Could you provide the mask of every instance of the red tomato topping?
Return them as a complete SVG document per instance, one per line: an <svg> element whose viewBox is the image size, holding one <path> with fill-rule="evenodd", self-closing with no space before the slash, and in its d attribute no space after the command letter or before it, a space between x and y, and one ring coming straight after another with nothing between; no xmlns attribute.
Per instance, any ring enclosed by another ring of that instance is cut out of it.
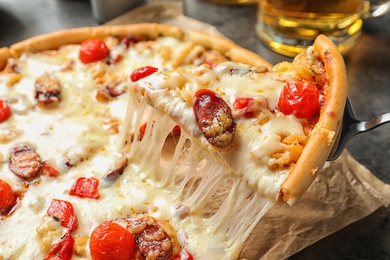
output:
<svg viewBox="0 0 390 260"><path fill-rule="evenodd" d="M152 74L158 71L158 68L157 68L150 66L143 66L145 67L140 67L136 69L131 73L130 78L133 82L135 82Z"/></svg>
<svg viewBox="0 0 390 260"><path fill-rule="evenodd" d="M143 136L144 136L146 131L147 124L146 122L142 124L139 129L139 138L137 139L142 140Z"/></svg>
<svg viewBox="0 0 390 260"><path fill-rule="evenodd" d="M175 256L173 260L192 260L194 259L191 253L190 254L187 250L183 249L182 249L179 255Z"/></svg>
<svg viewBox="0 0 390 260"><path fill-rule="evenodd" d="M72 187L69 193L70 195L77 196L81 198L86 198L99 199L100 197L99 191L98 188L99 184L99 180L95 178L90 178L80 177L82 178L78 178Z"/></svg>
<svg viewBox="0 0 390 260"><path fill-rule="evenodd" d="M47 174L51 177L57 177L59 175L59 171L58 170L54 168L46 162L43 162L42 167L43 174Z"/></svg>
<svg viewBox="0 0 390 260"><path fill-rule="evenodd" d="M237 110L241 109L245 109L244 117L249 118L254 117L254 113L252 111L248 111L248 110L254 103L254 102L253 98L247 97L239 97L235 100L234 107Z"/></svg>
<svg viewBox="0 0 390 260"><path fill-rule="evenodd" d="M245 97L239 97L235 100L234 107L236 109L242 109L247 107L251 104L253 103L253 98Z"/></svg>
<svg viewBox="0 0 390 260"><path fill-rule="evenodd" d="M319 107L319 98L320 96L319 91L316 86L312 84L307 82L297 81L291 81L286 84L283 89L279 97L278 106L280 111L287 115L293 114L298 118L311 118L318 111Z"/></svg>
<svg viewBox="0 0 390 260"><path fill-rule="evenodd" d="M7 103L7 102L4 101L0 99L0 123L1 123L7 120L11 115L11 110Z"/></svg>
<svg viewBox="0 0 390 260"><path fill-rule="evenodd" d="M175 125L172 130L172 135L173 135L175 136L180 135L181 131L181 129L179 125Z"/></svg>
<svg viewBox="0 0 390 260"><path fill-rule="evenodd" d="M88 39L82 42L81 44L81 48L79 54L79 59L85 64L87 64L101 60L103 60L107 58L109 54L109 48L108 48L103 40L95 38L96 39Z"/></svg>
<svg viewBox="0 0 390 260"><path fill-rule="evenodd" d="M72 258L73 252L74 240L70 232L67 232L62 238L60 242L53 247L48 254L48 256L43 260L69 260Z"/></svg>
<svg viewBox="0 0 390 260"><path fill-rule="evenodd" d="M16 197L10 185L5 181L0 179L0 213L7 211L14 203L16 199Z"/></svg>
<svg viewBox="0 0 390 260"><path fill-rule="evenodd" d="M91 234L90 239L89 245L92 259L107 259L124 260L128 260L132 259L136 251L136 244L133 235L126 229L120 225L112 222L109 222L98 225Z"/></svg>
<svg viewBox="0 0 390 260"><path fill-rule="evenodd" d="M76 214L72 204L70 202L62 200L54 199L53 199L51 203L51 204L47 210L47 213L51 218L52 216L55 220L60 221L62 226L66 228L70 231L76 230L78 226L78 222Z"/></svg>

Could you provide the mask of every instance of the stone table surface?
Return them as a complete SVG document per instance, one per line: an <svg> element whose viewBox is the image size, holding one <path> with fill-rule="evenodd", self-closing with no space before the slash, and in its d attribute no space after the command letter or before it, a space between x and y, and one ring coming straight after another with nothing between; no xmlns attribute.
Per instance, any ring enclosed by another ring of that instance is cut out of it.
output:
<svg viewBox="0 0 390 260"><path fill-rule="evenodd" d="M376 116L390 111L390 14L379 18L365 20L363 26L363 36L358 44L345 58L349 84L349 96L358 120L369 120ZM32 36L62 29L86 26L96 26L102 24L93 18L90 2L86 0L0 0L0 47L7 46ZM294 255L290 259L390 259L390 218L388 209L381 209L373 214L341 230ZM290 59L272 51L263 45L256 35L254 27L256 19L256 6L226 6L210 4L199 0L184 0L183 11L188 16L213 25L224 35L243 47L255 52L274 64L280 61ZM390 123L368 132L360 134L352 138L347 148L354 158L367 168L377 177L386 183L390 184Z"/></svg>

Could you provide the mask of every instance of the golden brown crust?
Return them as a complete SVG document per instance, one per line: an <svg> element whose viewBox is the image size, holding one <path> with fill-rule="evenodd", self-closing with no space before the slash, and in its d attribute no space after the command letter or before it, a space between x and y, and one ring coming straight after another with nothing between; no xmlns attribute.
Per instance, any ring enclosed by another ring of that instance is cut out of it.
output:
<svg viewBox="0 0 390 260"><path fill-rule="evenodd" d="M246 63L257 66L262 65L271 68L270 64L256 54L242 48L225 38L217 36L213 36L200 32L191 31L187 36L181 28L158 24L143 23L145 24L118 25L110 26L86 27L63 30L49 33L33 37L17 43L13 44L9 49L5 48L0 54L0 70L4 68L7 58L11 56L18 57L25 52L36 52L45 50L56 49L62 45L79 43L88 38L102 38L108 36L124 36L129 34L136 35L144 35L151 39L155 39L160 36L171 36L180 39L187 37L190 42L202 45L207 48L216 50L233 60ZM7 55L2 55L3 52L9 54Z"/></svg>
<svg viewBox="0 0 390 260"><path fill-rule="evenodd" d="M7 63L7 59L11 57L11 53L9 52L9 48L5 47L1 48L0 49L0 71L4 69Z"/></svg>
<svg viewBox="0 0 390 260"><path fill-rule="evenodd" d="M184 32L179 28L158 24L137 24L135 25L100 26L98 27L84 27L58 31L37 36L28 39L15 44L10 47L10 50L13 56L18 57L24 52L36 52L45 50L56 49L60 46L66 44L79 43L88 38L102 38L108 36L123 36L128 34L141 35L145 35L152 39L155 39L160 36L171 36L182 39L184 36Z"/></svg>
<svg viewBox="0 0 390 260"><path fill-rule="evenodd" d="M256 54L248 50L242 48L237 45L231 41L225 38L218 36L211 36L202 32L196 31L192 31L189 36L189 40L194 43L199 44L211 49L216 50L235 62L239 62L248 64L254 66L265 66L272 69L272 65L267 61Z"/></svg>
<svg viewBox="0 0 390 260"><path fill-rule="evenodd" d="M319 120L312 132L309 140L295 166L291 169L287 178L281 186L279 200L288 204L292 204L300 198L309 187L324 164L328 156L342 123L342 118L347 95L347 80L344 61L336 46L325 36L320 35L316 40L313 46L320 55L325 64L325 70L329 78L329 84L325 98L325 103L321 110Z"/></svg>

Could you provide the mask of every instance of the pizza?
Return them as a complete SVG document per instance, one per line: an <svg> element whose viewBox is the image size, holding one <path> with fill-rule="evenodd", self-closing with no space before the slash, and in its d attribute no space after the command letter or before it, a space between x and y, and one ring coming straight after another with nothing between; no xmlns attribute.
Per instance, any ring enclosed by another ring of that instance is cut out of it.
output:
<svg viewBox="0 0 390 260"><path fill-rule="evenodd" d="M179 28L156 24L130 25L70 29L35 37L0 50L0 259L237 259L246 239L263 215L276 203L294 204L310 185L326 160L340 127L347 91L343 59L329 39L321 35L313 45L296 57L293 62L283 62L273 66L257 55L236 45L227 39L198 32L186 33Z"/></svg>

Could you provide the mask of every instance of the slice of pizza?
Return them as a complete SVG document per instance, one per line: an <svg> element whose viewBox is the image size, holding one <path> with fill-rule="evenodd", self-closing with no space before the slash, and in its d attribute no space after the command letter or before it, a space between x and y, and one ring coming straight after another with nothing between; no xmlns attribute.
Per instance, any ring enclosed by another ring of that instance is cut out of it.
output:
<svg viewBox="0 0 390 260"><path fill-rule="evenodd" d="M132 73L131 100L129 104L126 131L122 135L123 149L127 149L130 159L141 163L142 170L155 173L155 179L161 180L187 204L210 216L209 220L216 229L228 234L232 244L241 239L240 235L251 230L250 226L276 201L292 204L298 200L308 188L320 171L331 149L341 123L347 92L347 83L343 59L331 41L324 36L320 36L313 45L296 57L292 63L282 62L271 68L260 66L255 67L235 62L226 62L166 71L155 68L139 68ZM176 133L170 146L166 144L172 132ZM180 136L176 134L180 127Z"/></svg>

